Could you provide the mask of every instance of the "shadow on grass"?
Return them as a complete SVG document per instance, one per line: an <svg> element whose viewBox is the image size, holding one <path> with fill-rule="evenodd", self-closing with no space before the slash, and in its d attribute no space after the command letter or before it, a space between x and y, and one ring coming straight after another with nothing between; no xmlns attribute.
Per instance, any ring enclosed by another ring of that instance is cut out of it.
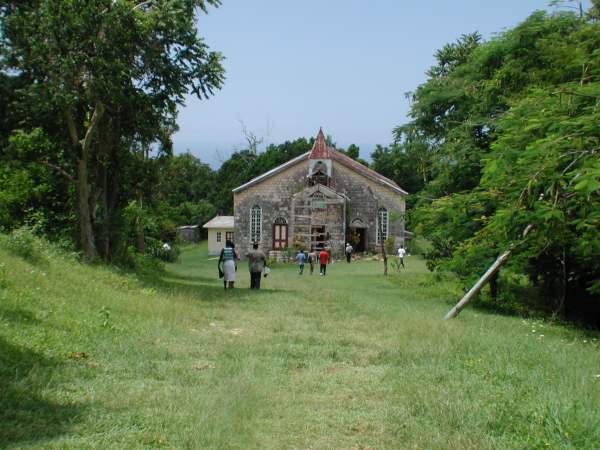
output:
<svg viewBox="0 0 600 450"><path fill-rule="evenodd" d="M39 321L32 312L22 309L11 309L5 308L0 305L0 317L8 321L12 322L16 324L31 325L35 325L39 324Z"/></svg>
<svg viewBox="0 0 600 450"><path fill-rule="evenodd" d="M168 271L149 277L145 277L141 278L142 283L157 290L179 294L205 302L230 301L243 301L247 300L248 295L255 296L263 296L286 292L289 290L271 289L263 285L260 290L252 290L248 287L250 283L249 274L246 278L238 272L238 279L235 283L235 289L231 290L225 290L223 286L223 281L215 277L211 278L200 275L185 275L166 270Z"/></svg>
<svg viewBox="0 0 600 450"><path fill-rule="evenodd" d="M47 358L33 351L15 346L0 337L0 444L5 445L28 446L32 443L65 433L70 425L78 421L84 410L84 405L61 403L46 399L40 391L41 387L47 385L61 362L57 360Z"/></svg>

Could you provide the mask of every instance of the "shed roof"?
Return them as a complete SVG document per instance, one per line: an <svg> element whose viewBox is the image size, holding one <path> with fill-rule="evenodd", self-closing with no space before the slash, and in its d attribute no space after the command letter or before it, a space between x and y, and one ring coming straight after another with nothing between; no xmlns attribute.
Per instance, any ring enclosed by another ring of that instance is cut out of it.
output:
<svg viewBox="0 0 600 450"><path fill-rule="evenodd" d="M229 228L234 229L234 216L216 216L207 223L203 225L203 228Z"/></svg>

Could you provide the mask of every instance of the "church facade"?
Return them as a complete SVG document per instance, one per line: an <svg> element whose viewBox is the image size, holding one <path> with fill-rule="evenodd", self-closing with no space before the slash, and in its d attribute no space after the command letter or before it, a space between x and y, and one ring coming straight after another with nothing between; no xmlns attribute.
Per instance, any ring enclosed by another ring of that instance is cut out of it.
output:
<svg viewBox="0 0 600 450"><path fill-rule="evenodd" d="M233 190L234 198L235 244L243 255L256 241L264 251L282 251L291 246L308 250L329 247L334 257L342 257L346 241L351 242L356 251L378 251L382 240L393 237L397 246L404 243L405 231L404 227L405 197L407 193L394 182L327 145L324 133L320 130L311 150L255 178Z"/></svg>

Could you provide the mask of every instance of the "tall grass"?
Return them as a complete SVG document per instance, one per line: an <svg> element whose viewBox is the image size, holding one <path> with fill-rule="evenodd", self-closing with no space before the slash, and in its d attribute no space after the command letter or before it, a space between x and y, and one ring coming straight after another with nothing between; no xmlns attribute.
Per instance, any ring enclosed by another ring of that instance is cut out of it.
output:
<svg viewBox="0 0 600 450"><path fill-rule="evenodd" d="M166 272L138 279L110 268L85 266L49 251L45 263L37 263L0 248L0 443L1 447L112 448L597 448L600 441L600 362L597 336L538 321L493 315L469 308L455 321L443 322L443 315L460 294L452 280L440 280L427 273L420 258L407 258L407 269L385 278L379 262L335 263L326 277L299 275L293 266L279 266L264 280L262 291L250 291L245 264L239 266L237 289L225 292L216 275L216 265L203 246L185 249L178 264L168 265Z"/></svg>

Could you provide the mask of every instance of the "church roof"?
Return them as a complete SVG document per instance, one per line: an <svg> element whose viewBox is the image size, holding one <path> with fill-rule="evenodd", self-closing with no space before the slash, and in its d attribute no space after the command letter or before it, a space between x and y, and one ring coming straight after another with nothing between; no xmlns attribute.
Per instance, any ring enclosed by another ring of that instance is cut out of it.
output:
<svg viewBox="0 0 600 450"><path fill-rule="evenodd" d="M252 179L244 184L233 189L232 192L236 193L241 191L266 179L304 160L308 159L310 152L306 152L280 165L266 172L259 176Z"/></svg>
<svg viewBox="0 0 600 450"><path fill-rule="evenodd" d="M330 159L330 155L331 149L327 146L325 137L321 127L315 141L312 148L310 152L309 159Z"/></svg>
<svg viewBox="0 0 600 450"><path fill-rule="evenodd" d="M409 194L401 188L392 180L367 167L343 153L332 149L331 154L333 160L338 162L345 166L366 177L382 184L386 185L394 190L403 194Z"/></svg>
<svg viewBox="0 0 600 450"><path fill-rule="evenodd" d="M239 192L268 178L298 163L307 159L331 159L362 175L399 193L404 195L408 194L393 181L389 179L340 152L327 146L323 131L320 129L311 151L305 153L279 166L274 168L238 187L231 190L235 193Z"/></svg>

